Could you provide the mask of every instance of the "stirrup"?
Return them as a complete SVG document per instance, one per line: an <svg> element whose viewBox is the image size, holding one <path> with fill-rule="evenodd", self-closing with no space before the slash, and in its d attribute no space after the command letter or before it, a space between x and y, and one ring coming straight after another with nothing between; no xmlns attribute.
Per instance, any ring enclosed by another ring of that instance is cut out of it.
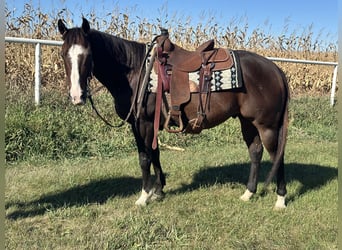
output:
<svg viewBox="0 0 342 250"><path fill-rule="evenodd" d="M169 126L170 124L170 120L172 115L170 110L168 113L168 115L165 122L164 127L165 128L167 132L172 133L179 133L183 131L184 127L181 116L181 111L177 112L178 114L179 127L175 129L174 129Z"/></svg>

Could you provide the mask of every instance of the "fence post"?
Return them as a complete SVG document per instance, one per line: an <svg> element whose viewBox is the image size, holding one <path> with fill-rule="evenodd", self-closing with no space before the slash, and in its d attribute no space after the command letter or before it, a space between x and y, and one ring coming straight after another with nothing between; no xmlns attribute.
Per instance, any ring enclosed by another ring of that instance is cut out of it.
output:
<svg viewBox="0 0 342 250"><path fill-rule="evenodd" d="M63 41L46 40L36 39L23 38L13 37L5 37L5 42L25 43L36 44L35 53L35 102L38 106L40 102L40 95L41 79L40 72L41 66L40 68L41 56L41 44L46 45L62 46ZM269 60L282 62L301 63L313 64L322 65L332 65L336 67L334 67L333 80L331 88L331 92L330 103L332 107L335 102L335 95L336 89L337 75L338 63L334 62L330 62L318 61L307 60L289 59L285 58L267 57Z"/></svg>
<svg viewBox="0 0 342 250"><path fill-rule="evenodd" d="M332 83L331 92L330 102L331 106L334 106L334 101L336 88L337 74L338 70L338 66L337 64L334 68L333 79Z"/></svg>
<svg viewBox="0 0 342 250"><path fill-rule="evenodd" d="M35 47L35 92L35 104L38 105L39 105L40 101L40 90L41 80L40 71L41 53L41 47L40 43L37 43Z"/></svg>

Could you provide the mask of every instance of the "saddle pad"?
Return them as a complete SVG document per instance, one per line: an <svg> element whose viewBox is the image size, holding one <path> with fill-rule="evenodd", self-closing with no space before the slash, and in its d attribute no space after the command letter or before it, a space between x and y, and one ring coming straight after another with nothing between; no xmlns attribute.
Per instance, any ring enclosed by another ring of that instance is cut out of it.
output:
<svg viewBox="0 0 342 250"><path fill-rule="evenodd" d="M242 78L239 61L237 57L233 51L229 51L232 56L233 60L233 64L231 68L226 70L213 71L211 82L211 91L221 91L233 89L242 87ZM150 74L150 78L147 91L155 93L156 92L157 86L158 77L154 70ZM189 73L189 81L190 81L198 85L199 81L199 77L200 71ZM197 92L195 88L191 87L190 89L192 93Z"/></svg>

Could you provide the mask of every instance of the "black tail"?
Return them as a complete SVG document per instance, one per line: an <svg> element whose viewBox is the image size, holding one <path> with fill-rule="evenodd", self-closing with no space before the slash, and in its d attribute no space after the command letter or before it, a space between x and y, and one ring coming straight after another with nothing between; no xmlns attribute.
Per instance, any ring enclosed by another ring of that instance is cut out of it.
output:
<svg viewBox="0 0 342 250"><path fill-rule="evenodd" d="M288 116L289 94L289 90L288 83L286 77L284 73L281 69L278 68L282 78L285 90L284 97L285 101L283 109L283 114L282 119L280 122L279 132L278 137L278 143L276 156L273 163L272 167L266 179L265 183L265 187L267 187L274 177L278 171L280 164L283 164L287 133L288 129Z"/></svg>

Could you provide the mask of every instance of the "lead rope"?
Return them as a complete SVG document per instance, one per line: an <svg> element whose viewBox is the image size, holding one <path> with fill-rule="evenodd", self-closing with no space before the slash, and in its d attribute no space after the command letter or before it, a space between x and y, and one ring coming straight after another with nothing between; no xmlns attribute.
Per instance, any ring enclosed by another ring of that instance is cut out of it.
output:
<svg viewBox="0 0 342 250"><path fill-rule="evenodd" d="M90 89L90 82L92 78L92 74L88 77L87 82L87 89L88 87L87 93L88 91L88 96L87 96L91 104L92 108L100 119L107 125L113 128L119 128L123 126L128 119L130 114L128 115L124 121L123 121L118 125L113 125L104 118L99 112L95 106L93 101L92 96Z"/></svg>
<svg viewBox="0 0 342 250"><path fill-rule="evenodd" d="M140 97L142 96L138 95L141 79L144 67L148 57L153 48L154 43L158 36L157 36L152 40L150 48L149 46L146 53L141 67L139 73L139 78L136 91L135 92L129 112L124 120L118 125L113 125L106 120L99 112L95 106L93 101L92 96L90 89L90 84L89 84L92 78L93 73L88 77L87 82L88 93L88 98L94 111L104 123L113 128L119 128L123 126L128 120L132 113L134 109L135 103L137 100L139 105ZM147 81L144 79L143 85L140 92L144 91L147 85ZM149 69L145 74L146 75L150 73L153 64L153 60L150 64L151 65ZM139 116L141 107L138 107L137 114L138 112L137 119ZM154 60L154 54L152 54L153 58Z"/></svg>

